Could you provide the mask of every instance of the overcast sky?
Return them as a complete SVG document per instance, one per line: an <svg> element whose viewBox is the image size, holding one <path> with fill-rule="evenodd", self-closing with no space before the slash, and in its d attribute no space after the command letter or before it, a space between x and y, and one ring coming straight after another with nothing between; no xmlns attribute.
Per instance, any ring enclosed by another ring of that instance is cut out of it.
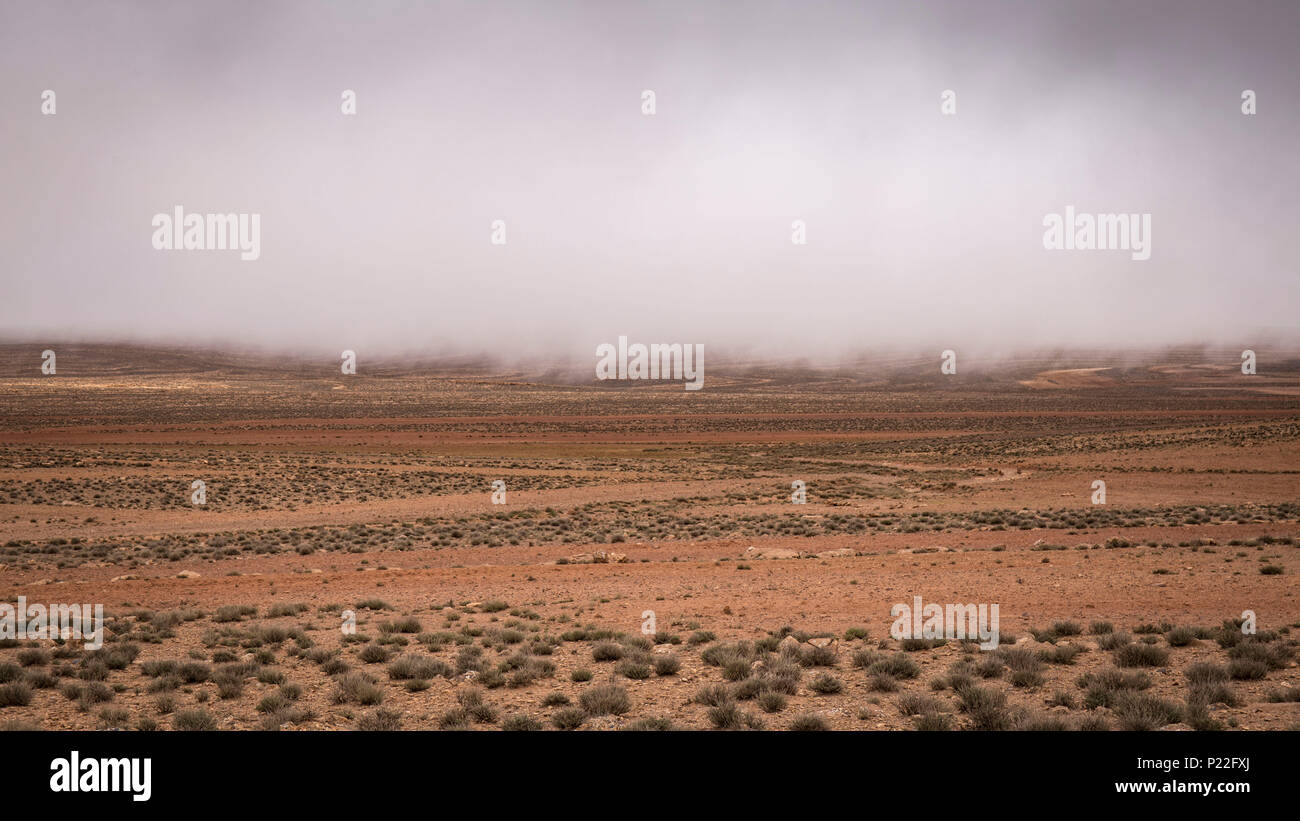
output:
<svg viewBox="0 0 1300 821"><path fill-rule="evenodd" d="M1213 342L1257 344L1261 333L1300 330L1296 192L1300 177L1300 2L677 2L37 3L0 0L0 336L48 340L110 338L374 351L455 349L526 356L586 354L615 337L814 355L878 348ZM151 219L180 205L187 212L261 214L260 259L242 262L237 251L155 251ZM1126 251L1045 251L1043 218L1070 205L1080 212L1151 214L1151 259L1135 262ZM1257 115L1242 114L1242 90L1257 92ZM807 245L791 243L791 221L807 223ZM341 113L343 90L356 90L357 115ZM956 92L956 115L941 114L940 93ZM506 221L506 245L491 244L492 221ZM43 90L56 92L56 114L41 113ZM645 89L655 91L656 114L641 113Z"/></svg>

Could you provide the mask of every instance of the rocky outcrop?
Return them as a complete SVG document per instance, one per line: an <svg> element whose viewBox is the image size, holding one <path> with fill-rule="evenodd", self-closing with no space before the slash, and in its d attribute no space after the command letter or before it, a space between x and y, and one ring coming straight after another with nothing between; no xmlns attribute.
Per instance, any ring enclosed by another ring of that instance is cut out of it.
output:
<svg viewBox="0 0 1300 821"><path fill-rule="evenodd" d="M750 545L744 552L743 557L749 559L792 559L799 558L801 554L797 551L788 549L778 548L758 548Z"/></svg>

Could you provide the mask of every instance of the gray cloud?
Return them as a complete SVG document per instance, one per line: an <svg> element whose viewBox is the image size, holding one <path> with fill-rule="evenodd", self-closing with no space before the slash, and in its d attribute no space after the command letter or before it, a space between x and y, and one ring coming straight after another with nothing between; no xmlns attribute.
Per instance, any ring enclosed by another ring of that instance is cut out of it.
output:
<svg viewBox="0 0 1300 821"><path fill-rule="evenodd" d="M458 349L520 355L582 351L619 336L813 355L912 344L1019 346L1255 341L1262 328L1287 335L1297 329L1296 210L1300 8L1293 3L402 3L5 3L0 6L0 328L8 336L151 339L377 351ZM1044 251L1042 217L1069 205L1088 212L1151 212L1155 252L1146 263L1122 253ZM155 252L150 218L179 204L191 211L261 213L261 259L242 263L235 252ZM1259 114L1243 117L1238 96L1247 87L1259 93ZM359 116L339 113L343 88L357 90ZM957 116L939 114L940 90L957 91ZM791 220L807 221L809 245L790 244ZM507 221L508 245L488 243L493 219ZM57 91L58 114L41 116L40 92ZM639 113L643 88L657 92L657 115Z"/></svg>

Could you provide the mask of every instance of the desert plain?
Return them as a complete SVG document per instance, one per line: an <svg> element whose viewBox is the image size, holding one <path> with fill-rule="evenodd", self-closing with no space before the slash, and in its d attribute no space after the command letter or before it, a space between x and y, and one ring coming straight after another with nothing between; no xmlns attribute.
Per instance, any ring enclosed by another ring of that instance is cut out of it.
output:
<svg viewBox="0 0 1300 821"><path fill-rule="evenodd" d="M965 362L957 375L940 375L937 355L866 356L831 366L711 361L705 390L685 392L680 383L600 383L573 369L449 359L370 362L346 376L331 359L123 345L0 345L0 602L102 603L106 617L103 647L87 650L81 642L0 638L0 725L8 729L243 730L407 729L1268 730L1300 726L1300 599L1300 351L1261 351L1259 374L1241 374L1239 352L1206 349L1028 354ZM999 605L1000 646L986 651L971 641L893 638L891 607L923 601ZM57 373L41 374L41 349L58 349Z"/></svg>

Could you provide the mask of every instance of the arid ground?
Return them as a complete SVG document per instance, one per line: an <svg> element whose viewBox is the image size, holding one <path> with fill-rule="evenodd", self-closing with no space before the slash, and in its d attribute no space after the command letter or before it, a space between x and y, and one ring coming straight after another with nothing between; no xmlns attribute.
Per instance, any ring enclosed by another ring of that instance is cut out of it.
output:
<svg viewBox="0 0 1300 821"><path fill-rule="evenodd" d="M865 359L830 368L711 363L704 391L684 392L681 383L597 383L475 362L385 363L345 377L333 363L139 346L0 345L0 602L102 603L108 616L104 648L86 651L81 643L0 639L0 723L9 728L252 729L715 729L1288 729L1300 725L1300 588L1300 354L1262 353L1259 375L1241 375L1239 352L1206 350L1028 356L965 364L957 376L941 376L937 359ZM999 605L1001 647L890 638L891 606L925 602ZM40 350L58 350L57 374L40 374ZM205 483L205 504L192 503L193 481ZM806 503L792 502L793 482L805 483ZM1244 611L1255 613L1257 632L1241 629ZM492 502L495 481L505 482L505 504ZM1105 482L1105 503L1094 503L1095 481Z"/></svg>

